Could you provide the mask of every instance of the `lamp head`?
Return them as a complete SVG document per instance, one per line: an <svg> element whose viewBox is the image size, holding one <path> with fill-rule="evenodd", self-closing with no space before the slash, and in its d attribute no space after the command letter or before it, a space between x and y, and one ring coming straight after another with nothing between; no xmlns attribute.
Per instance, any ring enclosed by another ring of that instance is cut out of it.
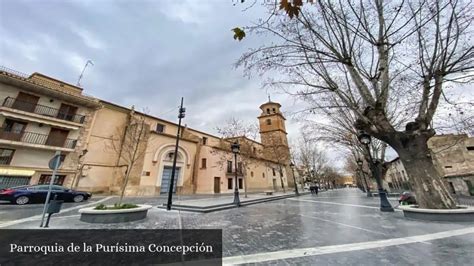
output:
<svg viewBox="0 0 474 266"><path fill-rule="evenodd" d="M240 151L240 145L237 141L232 144L231 145L231 149L233 153L239 153Z"/></svg>
<svg viewBox="0 0 474 266"><path fill-rule="evenodd" d="M369 145L371 143L371 139L370 135L369 135L366 133L362 131L363 132L360 132L358 136L358 140L363 144L365 145Z"/></svg>

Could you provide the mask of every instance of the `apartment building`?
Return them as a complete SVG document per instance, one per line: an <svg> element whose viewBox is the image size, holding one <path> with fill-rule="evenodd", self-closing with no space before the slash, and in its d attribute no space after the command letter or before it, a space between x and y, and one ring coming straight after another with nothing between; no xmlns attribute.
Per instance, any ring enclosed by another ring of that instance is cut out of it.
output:
<svg viewBox="0 0 474 266"><path fill-rule="evenodd" d="M28 75L5 68L0 68L0 188L49 182L52 172L48 167L48 162L58 150L64 155L64 160L55 183L65 185L75 176L77 163L84 149L84 140L87 136L93 114L100 105L99 101L93 98L82 94L82 88L72 85L38 73Z"/></svg>
<svg viewBox="0 0 474 266"><path fill-rule="evenodd" d="M384 186L387 190L391 192L395 192L406 191L411 190L411 188L407 174L405 169L401 160L397 157L388 163L388 168L383 181Z"/></svg>
<svg viewBox="0 0 474 266"><path fill-rule="evenodd" d="M431 154L434 163L438 170L444 178L448 185L451 193L466 196L474 196L474 137L470 137L465 134L447 134L445 135L437 135L433 137L428 141L428 145L431 150ZM387 189L396 190L410 190L410 185L406 171L401 161L397 158L390 162L385 177L388 187Z"/></svg>
<svg viewBox="0 0 474 266"><path fill-rule="evenodd" d="M447 182L451 193L468 196L474 196L474 137L470 137L465 134L460 134L458 135L452 134L433 136L429 141L429 146L431 149L435 164L437 165L439 170Z"/></svg>

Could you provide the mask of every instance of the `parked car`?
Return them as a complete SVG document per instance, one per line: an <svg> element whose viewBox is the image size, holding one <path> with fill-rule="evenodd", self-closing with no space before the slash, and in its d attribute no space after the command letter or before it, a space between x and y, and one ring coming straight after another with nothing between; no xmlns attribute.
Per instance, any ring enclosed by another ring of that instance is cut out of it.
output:
<svg viewBox="0 0 474 266"><path fill-rule="evenodd" d="M23 186L8 188L0 190L0 200L9 201L14 204L23 205L29 203L33 203L37 202L44 203L46 199L49 185L32 185L28 186ZM92 195L91 193L79 191L72 190L62 186L56 185L52 185L51 198L52 199L56 196L56 200L62 200L72 202L81 202L89 199Z"/></svg>
<svg viewBox="0 0 474 266"><path fill-rule="evenodd" d="M412 193L408 192L403 192L400 196L399 200L399 204L402 205L410 205L417 204L415 196Z"/></svg>

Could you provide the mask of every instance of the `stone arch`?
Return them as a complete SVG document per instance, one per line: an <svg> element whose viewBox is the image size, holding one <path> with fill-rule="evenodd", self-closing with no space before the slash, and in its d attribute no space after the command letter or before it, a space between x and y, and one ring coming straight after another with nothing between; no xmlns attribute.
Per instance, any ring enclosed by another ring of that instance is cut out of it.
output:
<svg viewBox="0 0 474 266"><path fill-rule="evenodd" d="M173 157L172 155L175 151L175 144L165 144L159 147L158 147L153 156L153 160L152 160L154 167L157 167L157 174L155 183L157 187L160 187L160 193L163 193L163 188L161 188L163 183L163 177L165 170L169 171L173 164ZM189 151L183 147L179 146L178 149L178 155L176 165L176 167L180 169L177 176L175 176L177 183L177 187L183 187L185 179L185 177L189 175L189 169L191 165L191 159Z"/></svg>
<svg viewBox="0 0 474 266"><path fill-rule="evenodd" d="M175 153L174 152L175 148L175 144L166 144L159 147L154 154L152 163L155 163L163 161L165 156L171 152ZM180 146L178 148L178 160L180 156L185 159L181 161L188 167L190 166L190 153L184 148Z"/></svg>

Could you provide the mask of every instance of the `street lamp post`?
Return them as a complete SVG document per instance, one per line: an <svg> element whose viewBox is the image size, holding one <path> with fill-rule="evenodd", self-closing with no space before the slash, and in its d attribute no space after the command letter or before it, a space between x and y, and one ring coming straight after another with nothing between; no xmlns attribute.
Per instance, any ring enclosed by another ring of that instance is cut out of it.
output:
<svg viewBox="0 0 474 266"><path fill-rule="evenodd" d="M357 183L357 187L362 191L365 193L366 193L366 188L365 183L361 180L363 179L362 174L359 168L356 169Z"/></svg>
<svg viewBox="0 0 474 266"><path fill-rule="evenodd" d="M234 199L233 203L238 207L240 207L240 202L238 186L238 170L237 155L240 151L240 145L237 141L232 144L231 145L231 149L234 154L235 164L235 182L234 195Z"/></svg>
<svg viewBox="0 0 474 266"><path fill-rule="evenodd" d="M312 182L316 183L315 172L313 168L311 171L310 169L311 177L311 183L314 183Z"/></svg>
<svg viewBox="0 0 474 266"><path fill-rule="evenodd" d="M365 190L367 197L372 197L372 192L371 194L370 188L367 181L365 173L363 169L363 162L361 158L358 158L357 161L358 166L365 184Z"/></svg>
<svg viewBox="0 0 474 266"><path fill-rule="evenodd" d="M290 164L290 168L291 166L294 182L295 189L295 193L298 197L299 196L299 192L297 187L295 175L294 168L295 166L292 161Z"/></svg>
<svg viewBox="0 0 474 266"><path fill-rule="evenodd" d="M181 119L185 117L185 113L186 109L183 106L183 96L181 99L181 104L179 110L178 119L179 119L177 132L176 141L173 160L172 171L170 179L170 183L168 192L167 209L168 211L171 210L172 202L172 196L174 188L174 183L176 170L177 158L179 143L179 141L181 133Z"/></svg>
<svg viewBox="0 0 474 266"><path fill-rule="evenodd" d="M380 200L380 210L383 212L395 212L391 205L387 198L387 195L383 189L381 177L381 170L382 165L379 160L374 160L372 157L369 145L371 142L371 136L364 132L361 132L358 136L358 140L363 144L367 151L369 158L369 162L372 174L373 174L376 180L378 188L378 193Z"/></svg>

